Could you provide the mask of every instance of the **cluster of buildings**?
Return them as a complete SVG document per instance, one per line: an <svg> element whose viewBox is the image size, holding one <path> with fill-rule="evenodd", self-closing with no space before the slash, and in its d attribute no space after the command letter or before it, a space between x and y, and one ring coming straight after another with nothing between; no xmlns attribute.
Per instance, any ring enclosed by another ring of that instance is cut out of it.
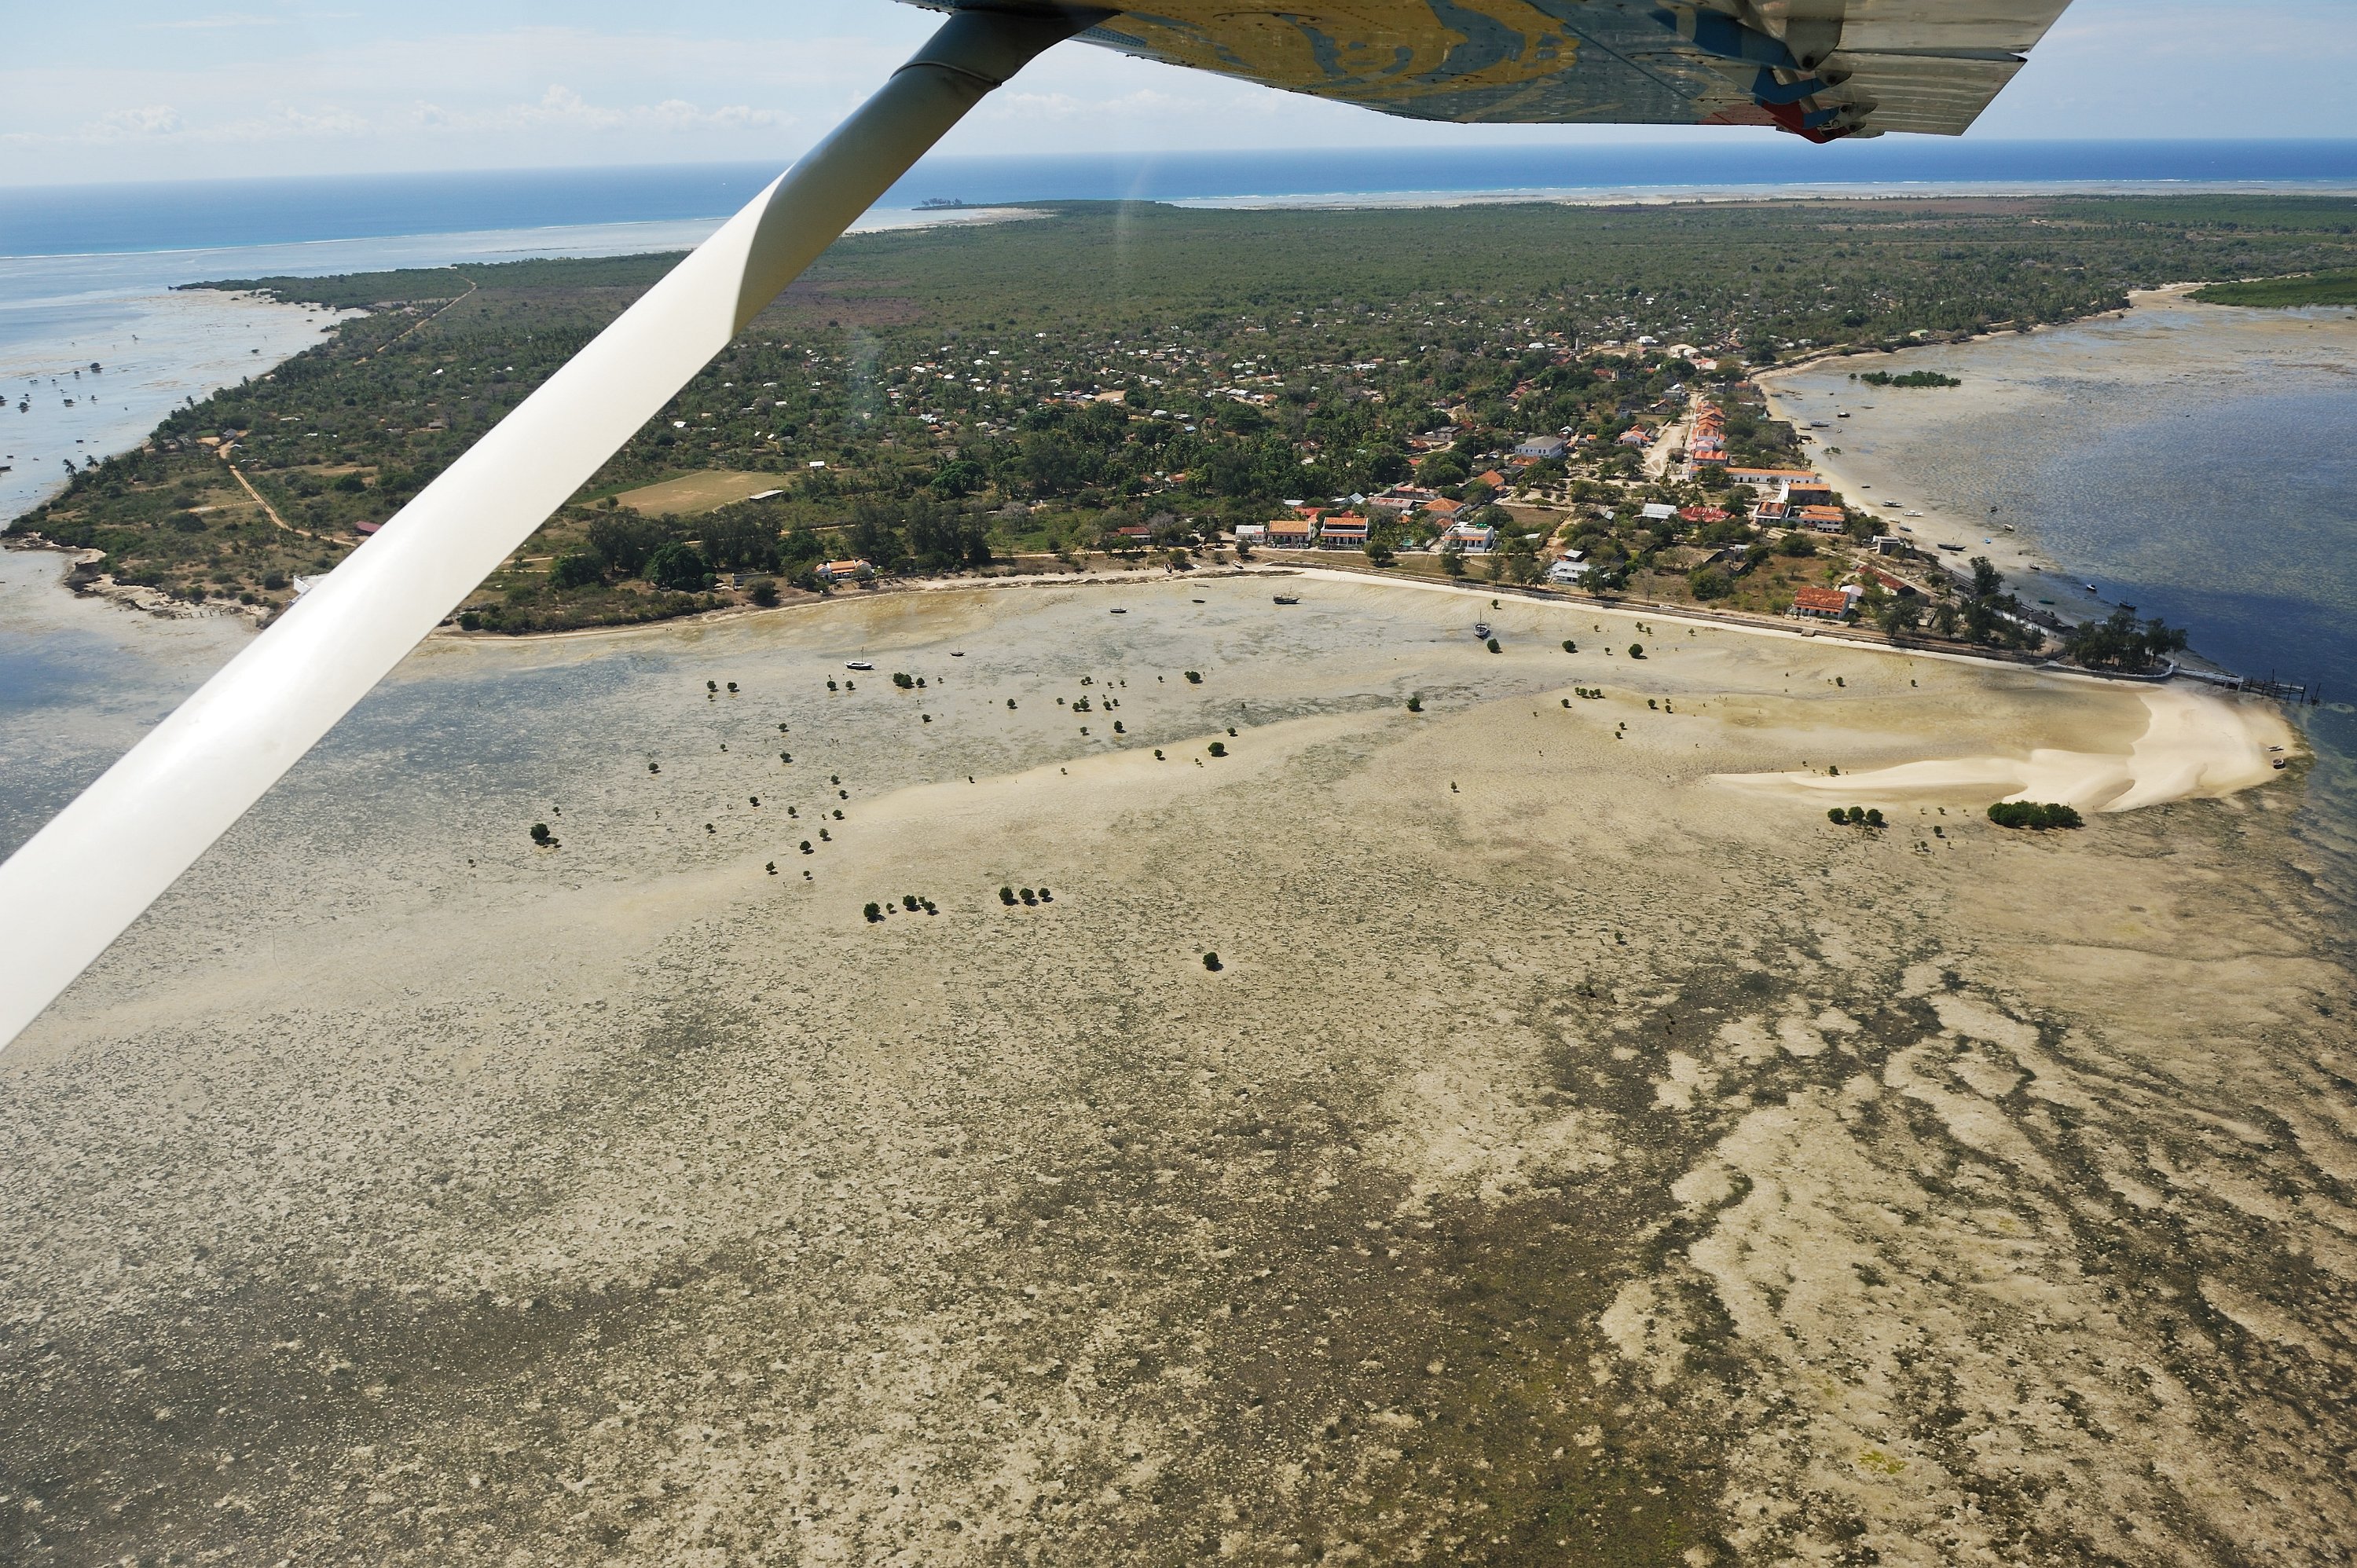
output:
<svg viewBox="0 0 2357 1568"><path fill-rule="evenodd" d="M1281 550L1363 551L1372 539L1373 523L1367 514L1303 506L1289 515L1264 524L1239 524L1233 531L1239 544ZM1453 546L1468 553L1486 553L1497 548L1500 535L1495 528L1453 521L1458 504L1437 498L1424 510L1446 508L1441 533L1431 547L1437 551ZM1384 498L1371 498L1371 510Z"/></svg>
<svg viewBox="0 0 2357 1568"><path fill-rule="evenodd" d="M1811 470L1729 468L1729 478L1750 487L1761 494L1749 511L1750 521L1762 527L1803 528L1825 533L1841 533L1848 518L1829 483Z"/></svg>
<svg viewBox="0 0 2357 1568"><path fill-rule="evenodd" d="M1725 467L1728 460L1727 440L1725 433L1726 418L1723 409L1710 402L1699 402L1696 407L1687 441L1687 460L1691 468L1698 474L1706 467Z"/></svg>

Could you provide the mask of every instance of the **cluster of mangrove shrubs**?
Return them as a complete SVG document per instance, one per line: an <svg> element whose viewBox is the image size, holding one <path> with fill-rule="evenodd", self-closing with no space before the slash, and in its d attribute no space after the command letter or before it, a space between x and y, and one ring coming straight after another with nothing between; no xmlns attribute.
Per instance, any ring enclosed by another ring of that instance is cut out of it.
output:
<svg viewBox="0 0 2357 1568"><path fill-rule="evenodd" d="M1989 820L2001 827L2032 830L2075 829L2083 827L2083 819L2075 809L2066 804L2010 801L1995 803L1986 810Z"/></svg>
<svg viewBox="0 0 2357 1568"><path fill-rule="evenodd" d="M1917 371L1895 374L1879 371L1850 375L1850 379L1874 387L1921 388L1952 388L1963 385L1962 380L1935 371Z"/></svg>

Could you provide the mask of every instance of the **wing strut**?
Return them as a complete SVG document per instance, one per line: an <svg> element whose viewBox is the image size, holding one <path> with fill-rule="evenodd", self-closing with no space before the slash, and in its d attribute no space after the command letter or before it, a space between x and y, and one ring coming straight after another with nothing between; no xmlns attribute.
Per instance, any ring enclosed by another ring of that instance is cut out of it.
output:
<svg viewBox="0 0 2357 1568"><path fill-rule="evenodd" d="M1044 49L1105 18L1102 9L961 9L865 104L618 318L0 866L0 1046L13 1039L307 750L969 110Z"/></svg>

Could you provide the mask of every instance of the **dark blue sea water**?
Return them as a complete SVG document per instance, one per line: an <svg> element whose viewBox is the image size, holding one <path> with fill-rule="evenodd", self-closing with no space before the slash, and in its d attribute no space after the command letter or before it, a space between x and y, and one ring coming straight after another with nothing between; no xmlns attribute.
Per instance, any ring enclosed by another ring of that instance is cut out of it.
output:
<svg viewBox="0 0 2357 1568"><path fill-rule="evenodd" d="M2357 183L2357 141L2110 142L2045 143L1892 137L1820 147L1748 133L1664 144L1548 143L1458 149L1339 149L1016 157L928 157L886 196L885 207L948 199L975 203L1061 199L1203 199L1329 194L1915 184L2081 187L2153 182L2172 186L2325 187ZM12 188L0 190L0 257L255 246L362 238L716 218L737 209L782 166L765 163Z"/></svg>

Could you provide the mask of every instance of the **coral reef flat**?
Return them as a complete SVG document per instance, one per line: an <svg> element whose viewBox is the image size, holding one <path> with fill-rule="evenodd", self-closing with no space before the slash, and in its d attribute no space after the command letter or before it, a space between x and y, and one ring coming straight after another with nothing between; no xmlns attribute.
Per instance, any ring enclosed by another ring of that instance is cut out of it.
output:
<svg viewBox="0 0 2357 1568"><path fill-rule="evenodd" d="M0 1558L71 1563L2345 1562L2356 1534L2357 1079L2344 913L2295 836L2307 764L2272 709L2229 700L2178 726L2165 771L2189 797L2015 832L1990 823L1986 772L1915 765L2042 754L2131 757L2156 720L2145 689L1587 607L1305 578L1128 581L884 595L709 623L490 643L429 641L0 1061ZM2177 754L2280 744L2293 767L2233 775ZM1827 821L1829 805L1874 807L1879 830Z"/></svg>

